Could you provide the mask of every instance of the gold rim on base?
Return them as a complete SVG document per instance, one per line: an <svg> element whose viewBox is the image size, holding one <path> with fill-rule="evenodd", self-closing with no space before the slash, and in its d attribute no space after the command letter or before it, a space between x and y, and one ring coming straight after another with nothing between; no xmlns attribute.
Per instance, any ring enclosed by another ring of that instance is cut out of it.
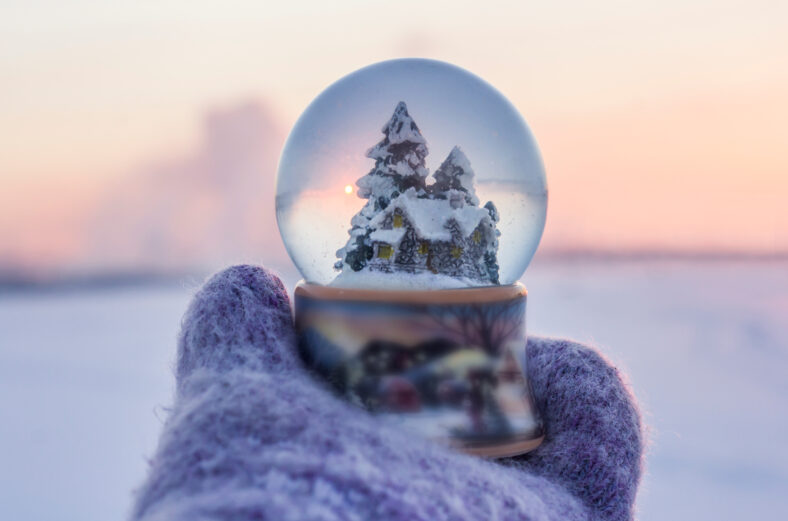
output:
<svg viewBox="0 0 788 521"><path fill-rule="evenodd" d="M506 443L502 443L485 446L468 446L454 440L449 443L454 447L464 453L487 458L500 458L517 456L531 451L537 448L544 440L544 435L539 437L525 440L520 440Z"/></svg>
<svg viewBox="0 0 788 521"><path fill-rule="evenodd" d="M519 282L509 285L454 289L424 290L389 290L342 288L316 285L302 281L297 284L294 292L295 296L301 296L318 300L329 300L398 303L440 304L485 303L507 301L527 296L526 287Z"/></svg>

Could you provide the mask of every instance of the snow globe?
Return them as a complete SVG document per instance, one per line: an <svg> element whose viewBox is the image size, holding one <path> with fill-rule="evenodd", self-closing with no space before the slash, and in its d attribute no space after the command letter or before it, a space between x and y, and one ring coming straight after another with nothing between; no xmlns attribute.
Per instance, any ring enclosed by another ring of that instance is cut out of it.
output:
<svg viewBox="0 0 788 521"><path fill-rule="evenodd" d="M295 317L300 353L307 366L345 398L388 421L465 451L488 457L502 457L525 453L542 443L543 431L526 376L525 287L518 282L538 246L545 222L547 194L544 171L537 145L521 115L498 91L477 76L447 63L421 59L402 59L378 63L356 71L328 87L307 108L292 129L280 159L277 180L277 220L287 251L304 277L294 291Z"/></svg>

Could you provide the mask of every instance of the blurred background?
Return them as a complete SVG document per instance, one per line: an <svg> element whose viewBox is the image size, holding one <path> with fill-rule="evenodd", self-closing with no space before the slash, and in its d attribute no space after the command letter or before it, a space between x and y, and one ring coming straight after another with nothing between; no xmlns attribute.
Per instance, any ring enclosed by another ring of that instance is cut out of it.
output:
<svg viewBox="0 0 788 521"><path fill-rule="evenodd" d="M523 114L541 147L550 191L547 225L540 250L523 279L529 289L529 332L592 342L627 373L651 431L647 473L637 501L639 519L783 519L788 509L788 468L786 403L788 380L788 3L769 0L511 3L376 1L308 2L33 2L0 2L0 476L0 516L9 519L110 519L126 515L172 398L172 364L179 317L205 275L231 263L250 262L275 268L291 289L298 277L280 242L273 208L276 162L287 132L306 105L326 86L351 71L383 59L417 56L448 61L474 72L501 90Z"/></svg>

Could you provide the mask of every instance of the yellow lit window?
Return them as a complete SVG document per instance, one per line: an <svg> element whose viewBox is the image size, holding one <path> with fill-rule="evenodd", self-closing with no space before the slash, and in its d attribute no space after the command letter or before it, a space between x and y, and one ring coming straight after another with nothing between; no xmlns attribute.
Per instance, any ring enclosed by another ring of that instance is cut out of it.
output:
<svg viewBox="0 0 788 521"><path fill-rule="evenodd" d="M425 255L429 253L429 246L427 242L423 240L420 244L418 252L419 252L419 254Z"/></svg>
<svg viewBox="0 0 788 521"><path fill-rule="evenodd" d="M451 255L456 259L460 257L461 256L463 252L463 248L458 246L454 246L451 251Z"/></svg>
<svg viewBox="0 0 788 521"><path fill-rule="evenodd" d="M399 228L403 226L403 219L401 214L394 214L393 219L393 227L395 228Z"/></svg>
<svg viewBox="0 0 788 521"><path fill-rule="evenodd" d="M389 259L392 255L393 249L390 245L382 244L378 246L378 250L377 255L380 258Z"/></svg>
<svg viewBox="0 0 788 521"><path fill-rule="evenodd" d="M481 240L481 232L478 230L476 230L473 234L473 239L474 243L479 244Z"/></svg>

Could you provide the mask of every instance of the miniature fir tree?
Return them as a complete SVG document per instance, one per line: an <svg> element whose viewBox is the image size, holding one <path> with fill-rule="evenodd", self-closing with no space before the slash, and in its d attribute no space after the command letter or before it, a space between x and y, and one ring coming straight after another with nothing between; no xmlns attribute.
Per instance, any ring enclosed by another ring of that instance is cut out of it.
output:
<svg viewBox="0 0 788 521"><path fill-rule="evenodd" d="M406 231L399 243L399 247L396 254L396 261L398 265L402 266L404 271L412 272L412 268L417 262L416 258L419 244L415 231L411 228Z"/></svg>
<svg viewBox="0 0 788 521"><path fill-rule="evenodd" d="M444 252L440 264L450 268L449 274L499 284L497 256L499 231L496 229L499 218L497 208L490 200L484 207L490 216L479 224L481 229L474 231L470 238L458 236L456 223L449 222L448 227L452 230L453 244L451 249ZM475 174L467 157L459 147L455 146L433 175L434 183L428 188L431 198L449 200L451 207L457 209L466 205L476 207L480 203L475 191ZM475 262L476 252L481 253L482 263ZM458 250L463 253L458 255Z"/></svg>
<svg viewBox="0 0 788 521"><path fill-rule="evenodd" d="M424 162L428 152L427 144L418 127L409 114L405 103L401 101L397 106L390 120L381 130L384 134L384 139L367 151L366 156L376 161L375 166L368 174L357 181L359 188L359 196L367 198L377 194L391 198L393 192L402 193L410 187L415 187L417 191L425 189L425 178L429 174ZM380 205L385 208L387 201Z"/></svg>
<svg viewBox="0 0 788 521"><path fill-rule="evenodd" d="M486 246L484 254L484 262L488 277L491 283L495 284L499 284L499 267L497 259L497 253L499 244L498 239L500 232L497 228L497 224L500 219L497 208L492 201L488 201L483 208L488 210L490 217L490 226L492 233L492 238Z"/></svg>
<svg viewBox="0 0 788 521"><path fill-rule="evenodd" d="M366 156L376 161L371 171L357 181L358 196L369 200L367 204L351 220L350 238L344 248L337 251L337 255L340 259L334 267L340 271L345 264L355 271L363 269L372 256L373 252L369 239L370 230L368 225L371 219L387 207L392 199L412 187L420 194L426 194L425 178L429 174L424 161L428 151L427 144L418 127L409 114L405 102L399 102L391 118L381 130L385 137L367 152Z"/></svg>
<svg viewBox="0 0 788 521"><path fill-rule="evenodd" d="M433 175L435 181L430 187L430 193L436 198L446 198L450 197L450 191L456 191L461 192L467 204L476 206L480 203L475 193L474 180L474 173L471 167L468 159L459 147L455 146L447 157L438 169Z"/></svg>

